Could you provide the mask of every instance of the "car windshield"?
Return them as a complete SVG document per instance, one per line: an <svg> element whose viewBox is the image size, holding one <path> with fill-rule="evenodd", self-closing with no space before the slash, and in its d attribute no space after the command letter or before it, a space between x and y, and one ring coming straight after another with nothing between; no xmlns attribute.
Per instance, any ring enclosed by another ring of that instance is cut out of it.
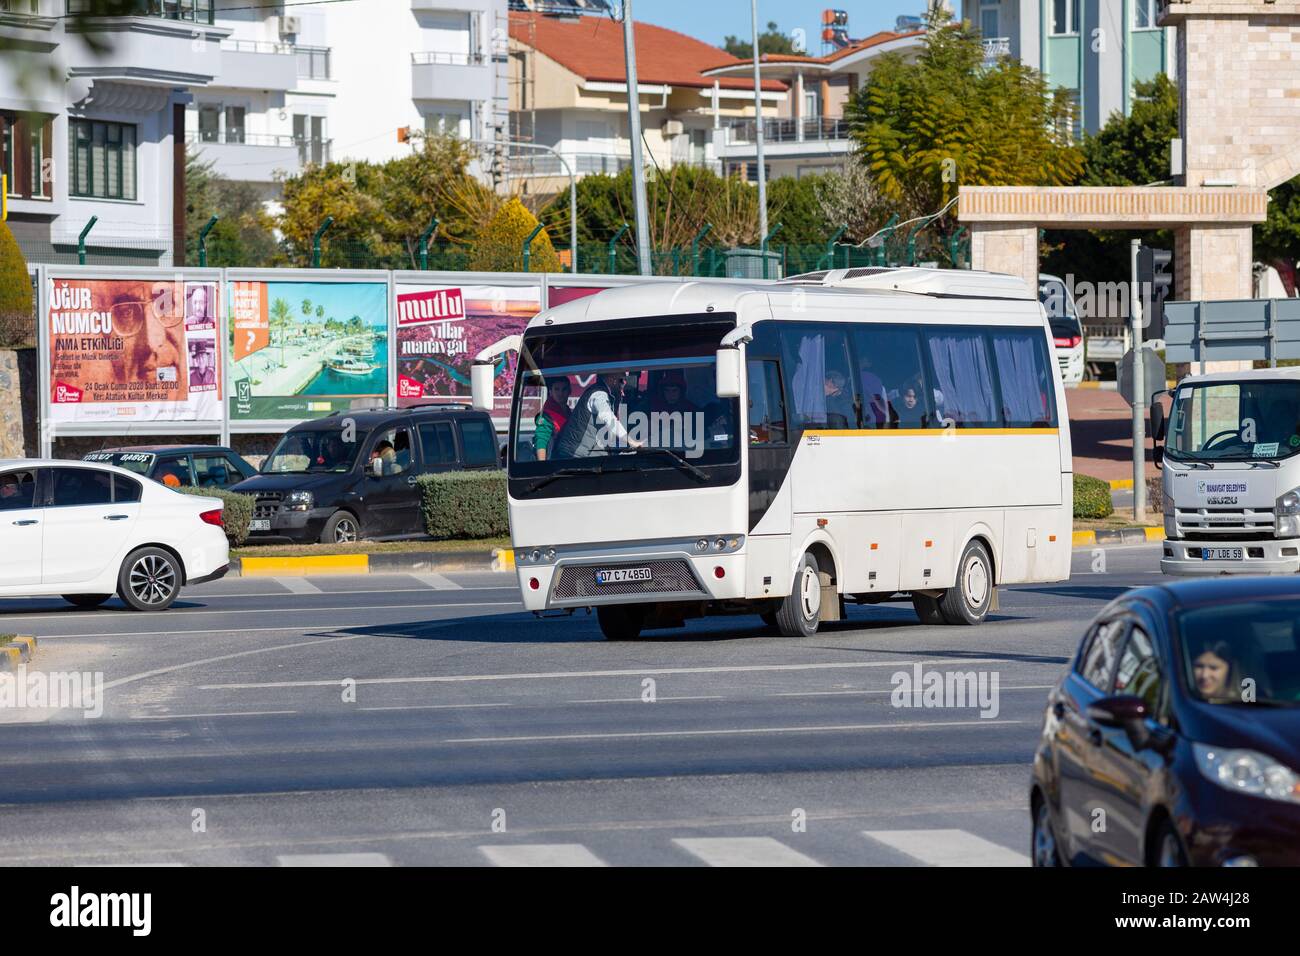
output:
<svg viewBox="0 0 1300 956"><path fill-rule="evenodd" d="M1175 396L1166 450L1170 458L1183 460L1274 460L1300 453L1300 380L1248 380L1180 386Z"/></svg>
<svg viewBox="0 0 1300 956"><path fill-rule="evenodd" d="M1211 703L1257 703L1294 706L1300 701L1300 597L1286 596L1197 607L1177 613L1176 620L1184 673L1192 696Z"/></svg>
<svg viewBox="0 0 1300 956"><path fill-rule="evenodd" d="M734 323L698 323L620 330L587 327L585 331L548 331L525 338L515 398L512 428L511 476L539 478L561 469L595 468L614 459L630 468L661 469L729 463L739 460L736 433L737 401L717 397L714 350Z"/></svg>
<svg viewBox="0 0 1300 956"><path fill-rule="evenodd" d="M1062 280L1054 278L1040 282L1039 298L1047 314L1053 337L1057 340L1074 340L1067 342L1057 341L1058 345L1077 345L1082 336L1082 329L1077 314L1074 302Z"/></svg>
<svg viewBox="0 0 1300 956"><path fill-rule="evenodd" d="M352 466L359 447L365 440L365 435L340 429L305 429L286 433L262 466L262 473L269 474L323 472L347 472Z"/></svg>
<svg viewBox="0 0 1300 956"><path fill-rule="evenodd" d="M96 452L84 455L84 460L111 464L126 469L142 476L148 475L157 456L151 453L133 452Z"/></svg>

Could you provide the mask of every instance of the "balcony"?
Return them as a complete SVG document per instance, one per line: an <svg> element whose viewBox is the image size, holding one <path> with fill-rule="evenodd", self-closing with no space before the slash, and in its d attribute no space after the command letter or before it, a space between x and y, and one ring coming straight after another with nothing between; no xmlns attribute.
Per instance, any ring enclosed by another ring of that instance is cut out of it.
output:
<svg viewBox="0 0 1300 956"><path fill-rule="evenodd" d="M227 88L289 91L297 85L298 69L293 46L289 44L257 41L227 39L221 42L221 71L213 85Z"/></svg>
<svg viewBox="0 0 1300 956"><path fill-rule="evenodd" d="M116 16L137 16L157 18L210 25L214 23L213 12L213 0L134 0L134 3L122 3L123 10ZM91 12L97 5L91 0L66 0L66 13L71 14L86 14Z"/></svg>
<svg viewBox="0 0 1300 956"><path fill-rule="evenodd" d="M477 53L450 53L426 51L412 53L412 98L418 100L486 101L492 98L492 75L484 57Z"/></svg>
<svg viewBox="0 0 1300 956"><path fill-rule="evenodd" d="M983 38L982 42L984 62L987 65L994 63L1003 56L1011 56L1011 43L1009 37Z"/></svg>
<svg viewBox="0 0 1300 956"><path fill-rule="evenodd" d="M120 15L66 19L64 28L67 34L90 34L105 48L96 53L82 43L68 44L68 75L74 86L69 95L70 101L77 102L89 93L90 82L113 81L125 84L173 88L209 85L222 71L221 41L230 36L231 28L208 25L211 9L194 5L140 1L138 15ZM75 0L67 0L70 13L82 6Z"/></svg>
<svg viewBox="0 0 1300 956"><path fill-rule="evenodd" d="M212 163L214 172L236 181L267 183L275 181L277 173L294 174L307 164L322 165L330 161L331 139L299 139L289 135L253 134L238 130L227 130L222 134L205 131L187 131L186 140L195 156L205 163Z"/></svg>
<svg viewBox="0 0 1300 956"><path fill-rule="evenodd" d="M830 140L847 140L849 136L849 122L842 118L820 117L807 117L800 119L776 119L764 120L763 133L765 144L789 143ZM754 144L757 128L754 120L736 120L727 125L727 145Z"/></svg>
<svg viewBox="0 0 1300 956"><path fill-rule="evenodd" d="M508 157L510 175L517 178L548 177L567 177L568 171L556 155L539 151L531 152L514 153ZM631 165L630 157L601 153L561 154L576 176L595 174L615 175Z"/></svg>

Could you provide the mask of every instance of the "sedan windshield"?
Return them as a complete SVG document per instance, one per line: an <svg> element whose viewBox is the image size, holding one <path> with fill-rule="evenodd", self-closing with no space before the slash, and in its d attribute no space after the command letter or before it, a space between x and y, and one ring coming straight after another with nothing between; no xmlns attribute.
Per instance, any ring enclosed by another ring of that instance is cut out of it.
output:
<svg viewBox="0 0 1300 956"><path fill-rule="evenodd" d="M321 472L346 472L351 468L359 447L366 436L358 434L345 434L342 429L322 430L290 431L284 435L272 453L262 465L262 472L266 474Z"/></svg>
<svg viewBox="0 0 1300 956"><path fill-rule="evenodd" d="M1300 597L1282 597L1208 606L1183 611L1176 617L1186 683L1194 697L1213 703L1256 703L1295 706L1300 699Z"/></svg>
<svg viewBox="0 0 1300 956"><path fill-rule="evenodd" d="M1300 453L1300 380L1246 380L1179 387L1175 397L1166 451L1172 459L1209 461L1246 460L1274 460Z"/></svg>

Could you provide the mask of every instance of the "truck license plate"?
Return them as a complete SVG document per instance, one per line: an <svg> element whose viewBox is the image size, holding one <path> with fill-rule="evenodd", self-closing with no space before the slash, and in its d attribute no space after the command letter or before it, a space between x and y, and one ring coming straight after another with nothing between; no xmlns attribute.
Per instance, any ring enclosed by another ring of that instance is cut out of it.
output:
<svg viewBox="0 0 1300 956"><path fill-rule="evenodd" d="M1207 561L1214 560L1243 560L1243 548L1202 548L1202 559Z"/></svg>
<svg viewBox="0 0 1300 956"><path fill-rule="evenodd" d="M270 519L252 519L249 523L249 531L270 531Z"/></svg>
<svg viewBox="0 0 1300 956"><path fill-rule="evenodd" d="M605 570L596 570L595 579L597 584L604 584L648 581L652 580L652 570L648 567L617 569Z"/></svg>

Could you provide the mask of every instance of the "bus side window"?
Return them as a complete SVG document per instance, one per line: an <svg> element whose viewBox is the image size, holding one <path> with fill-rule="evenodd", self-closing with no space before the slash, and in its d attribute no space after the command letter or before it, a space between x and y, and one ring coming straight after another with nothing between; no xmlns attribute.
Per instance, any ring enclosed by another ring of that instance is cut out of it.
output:
<svg viewBox="0 0 1300 956"><path fill-rule="evenodd" d="M862 427L867 429L888 428L916 429L934 425L934 418L931 408L931 390L926 384L919 336L915 328L868 324L859 326L854 333L858 364L857 375L862 397Z"/></svg>
<svg viewBox="0 0 1300 956"><path fill-rule="evenodd" d="M837 429L855 428L860 418L860 403L850 370L847 335L841 330L797 325L783 330L787 360L793 361L795 370L792 377L792 399L795 416L804 428Z"/></svg>
<svg viewBox="0 0 1300 956"><path fill-rule="evenodd" d="M749 443L753 445L784 444L787 440L785 408L782 396L779 367L777 362L769 360L751 360L747 362L748 384L748 421Z"/></svg>
<svg viewBox="0 0 1300 956"><path fill-rule="evenodd" d="M991 338L1002 403L1002 415L1006 427L1049 427L1056 425L1054 405L1054 387L1047 356L1045 336L1039 330L992 330Z"/></svg>
<svg viewBox="0 0 1300 956"><path fill-rule="evenodd" d="M992 371L983 332L968 329L948 327L933 327L925 329L928 349L935 375L936 400L939 425L952 422L957 428L998 427L1001 423L997 408Z"/></svg>

